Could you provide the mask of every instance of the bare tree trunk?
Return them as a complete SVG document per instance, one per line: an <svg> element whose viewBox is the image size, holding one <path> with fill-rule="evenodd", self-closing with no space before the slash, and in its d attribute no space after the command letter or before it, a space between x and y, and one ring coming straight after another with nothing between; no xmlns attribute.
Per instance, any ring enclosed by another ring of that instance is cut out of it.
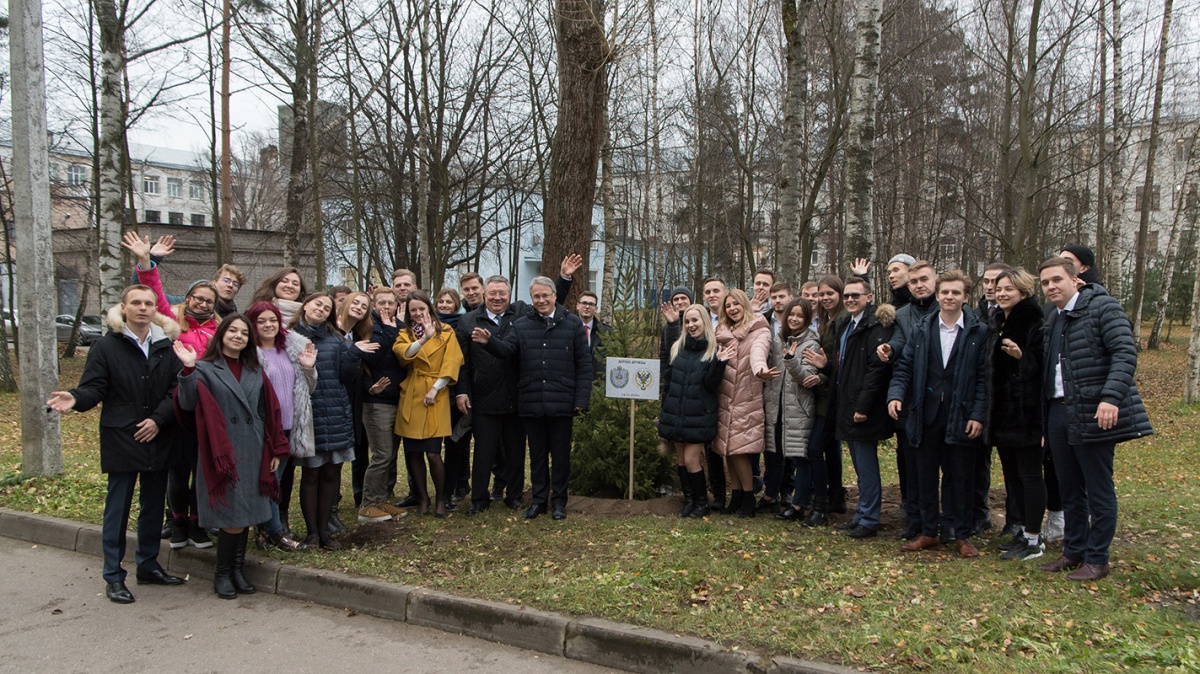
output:
<svg viewBox="0 0 1200 674"><path fill-rule="evenodd" d="M1109 242L1115 244L1123 240L1122 233L1125 212L1127 179L1124 163L1124 144L1129 132L1125 118L1123 63L1123 44L1120 8L1120 0L1112 0L1112 46L1113 58L1112 147L1109 159L1110 179L1112 194L1109 213ZM1115 295L1119 295L1121 281L1124 277L1119 268L1119 258L1110 255L1106 267L1101 267L1100 272L1105 277L1109 290Z"/></svg>
<svg viewBox="0 0 1200 674"><path fill-rule="evenodd" d="M1145 176L1142 195L1142 206L1136 244L1132 312L1133 332L1135 339L1140 345L1141 326L1148 256L1152 253L1147 245L1154 179L1156 152L1159 134L1165 73L1169 42L1169 34L1173 4L1173 0L1164 0L1164 4L1150 132L1148 138Z"/></svg>
<svg viewBox="0 0 1200 674"><path fill-rule="evenodd" d="M295 45L294 77L290 83L292 122L291 137L291 153L286 198L284 234L284 265L299 267L305 203L309 190L306 178L308 167L308 134L309 74L315 67L315 48L309 38L310 24L307 0L298 0L295 4L296 15L294 23ZM324 280L319 278L318 285L322 285Z"/></svg>
<svg viewBox="0 0 1200 674"><path fill-rule="evenodd" d="M607 73L611 55L603 28L604 4L602 0L555 0L556 45L558 52L558 103L556 129L551 147L551 165L549 185L544 211L543 271L554 270L565 255L578 252L583 258L582 283L575 284L575 292L586 288L598 164L601 145L604 141L602 116L607 105Z"/></svg>
<svg viewBox="0 0 1200 674"><path fill-rule="evenodd" d="M214 226L217 249L218 265L232 263L232 229L231 144L230 100L231 94L230 86L231 66L230 41L231 0L222 0L221 56L221 129L220 188L219 217Z"/></svg>
<svg viewBox="0 0 1200 674"><path fill-rule="evenodd" d="M1107 176L1105 170L1108 148L1108 130L1106 126L1107 93L1108 89L1107 74L1107 55L1108 49L1106 17L1107 2L1101 0L1099 8L1098 31L1100 73L1099 74L1099 113L1097 117L1097 151L1096 156L1100 158L1097 168L1097 206L1095 251L1096 257L1096 267L1103 273L1107 269L1108 255L1108 242L1106 234L1107 200Z"/></svg>
<svg viewBox="0 0 1200 674"><path fill-rule="evenodd" d="M856 27L857 41L846 152L846 184L845 189L847 209L846 228L847 232L846 253L848 257L870 257L873 246L873 196L876 93L879 77L882 0L860 0L856 8Z"/></svg>
<svg viewBox="0 0 1200 674"><path fill-rule="evenodd" d="M783 172L781 183L779 235L780 244L777 248L777 262L780 278L792 283L803 282L805 243L808 239L801 220L802 210L801 205L803 188L807 181L804 170L804 136L806 128L804 121L808 103L807 17L813 0L782 0L781 6L786 55L786 80L784 93Z"/></svg>
<svg viewBox="0 0 1200 674"><path fill-rule="evenodd" d="M611 314L614 295L616 256L616 215L613 178L613 153L609 113L606 106L602 121L605 138L605 142L601 152L601 182L600 191L603 213L605 250L604 251L601 307Z"/></svg>
<svg viewBox="0 0 1200 674"><path fill-rule="evenodd" d="M1032 110L1039 61L1038 46L1039 25L1043 0L1033 0L1030 12L1030 25L1027 46L1025 75L1020 87L1018 104L1017 137L1020 153L1018 164L1023 181L1022 196L1013 241L1017 259L1030 268L1036 266L1035 258L1038 254L1038 247L1033 240L1037 233L1035 226L1037 183L1042 152L1040 143L1034 148Z"/></svg>
<svg viewBox="0 0 1200 674"><path fill-rule="evenodd" d="M124 31L113 0L93 0L100 34L101 63L100 110L100 161L98 207L100 215L98 263L101 306L106 307L119 303L121 290L126 286L122 273L120 240L126 217L123 183L127 105L123 88L126 64Z"/></svg>
<svg viewBox="0 0 1200 674"><path fill-rule="evenodd" d="M1186 365L1184 393L1184 402L1192 406L1200 401L1200 273L1196 273L1193 286L1190 319L1190 337ZM1200 260L1200 236L1195 236L1196 260Z"/></svg>
<svg viewBox="0 0 1200 674"><path fill-rule="evenodd" d="M1155 317L1149 338L1147 349L1159 349L1160 334L1169 304L1177 252L1181 221L1187 200L1188 188L1200 175L1200 161L1196 160L1197 150L1195 146L1200 140L1200 125L1198 125L1191 138L1186 159L1186 169L1182 182L1178 187L1178 192L1166 256L1162 269L1159 298L1156 303Z"/></svg>
<svg viewBox="0 0 1200 674"><path fill-rule="evenodd" d="M311 48L313 55L312 65L307 74L309 80L307 105L308 109L308 132L305 141L308 145L310 193L307 197L311 200L312 216L312 235L315 248L316 284L320 288L327 283L323 213L322 206L322 184L321 155L319 141L322 125L321 114L319 106L318 71L316 57L322 43L323 6L321 0L316 0L312 9L312 37Z"/></svg>

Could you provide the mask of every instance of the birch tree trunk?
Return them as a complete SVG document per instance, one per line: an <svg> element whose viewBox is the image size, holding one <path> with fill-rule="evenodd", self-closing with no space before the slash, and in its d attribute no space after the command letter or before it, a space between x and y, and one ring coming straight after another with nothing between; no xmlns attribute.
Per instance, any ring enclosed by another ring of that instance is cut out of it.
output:
<svg viewBox="0 0 1200 674"><path fill-rule="evenodd" d="M603 0L555 0L555 14L559 96L554 137L551 146L550 178L543 213L544 237L542 265L543 272L552 272L566 254L577 253L583 257L582 282L575 285L575 292L586 289L597 173L601 146L604 141L602 120L607 103L607 74L611 55L603 24L605 8Z"/></svg>
<svg viewBox="0 0 1200 674"><path fill-rule="evenodd" d="M846 254L848 258L871 257L873 245L873 228L872 201L873 196L876 93L879 78L882 0L860 0L856 10L856 27L857 41L852 86L846 154Z"/></svg>
<svg viewBox="0 0 1200 674"><path fill-rule="evenodd" d="M125 284L121 269L121 251L120 242L126 218L125 197L123 190L123 177L127 108L127 102L124 96L124 81L126 63L124 30L114 0L93 0L100 34L101 66L100 101L99 185L98 204L99 215L98 251L99 291L102 311L120 302L120 296Z"/></svg>
<svg viewBox="0 0 1200 674"><path fill-rule="evenodd" d="M605 141L601 153L601 175L600 192L603 214L605 251L604 251L601 308L611 314L615 287L616 244L617 236L615 223L616 217L613 176L613 150L609 117L610 113L606 106L602 122Z"/></svg>
<svg viewBox="0 0 1200 674"><path fill-rule="evenodd" d="M1182 182L1179 186L1167 250L1167 254L1162 269L1159 298L1156 302L1156 311L1152 329L1148 341L1147 349L1159 349L1161 329L1165 319L1172 286L1182 217L1185 210L1189 185L1194 183L1200 175L1200 161L1196 160L1196 143L1200 141L1200 124L1193 133L1186 158L1186 169Z"/></svg>
<svg viewBox="0 0 1200 674"><path fill-rule="evenodd" d="M1124 145L1129 133L1125 119L1123 61L1123 44L1120 0L1112 0L1112 49L1113 57L1112 146L1109 160L1110 182L1112 193L1109 220L1109 241L1115 244L1123 240L1122 233L1127 195L1127 179L1124 162ZM1120 257L1109 255L1106 267L1101 267L1100 272L1105 278L1111 293L1118 296L1123 276L1120 271Z"/></svg>
<svg viewBox="0 0 1200 674"><path fill-rule="evenodd" d="M801 221L802 190L807 183L804 168L804 152L805 114L808 104L807 18L813 0L781 0L783 30L786 42L786 78L784 96L783 174L781 182L779 236L781 244L777 250L777 262L780 278L793 283L802 282L803 242L808 238Z"/></svg>
<svg viewBox="0 0 1200 674"><path fill-rule="evenodd" d="M1147 242L1150 214L1153 203L1153 193L1156 153L1160 127L1163 92L1173 0L1164 0L1164 6L1156 75L1150 132L1147 141L1147 152L1138 235L1136 241L1132 313L1133 331L1135 339L1140 346L1141 325L1144 300L1145 280L1148 263L1148 257L1152 252L1148 250Z"/></svg>

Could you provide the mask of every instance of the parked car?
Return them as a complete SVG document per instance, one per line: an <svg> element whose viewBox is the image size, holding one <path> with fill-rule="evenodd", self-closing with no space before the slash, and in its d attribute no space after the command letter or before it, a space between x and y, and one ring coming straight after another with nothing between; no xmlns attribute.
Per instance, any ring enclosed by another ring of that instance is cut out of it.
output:
<svg viewBox="0 0 1200 674"><path fill-rule="evenodd" d="M78 340L78 344L82 346L89 346L99 339L103 334L100 317L85 315L81 321ZM69 341L75 321L75 315L63 314L55 317L57 341L65 343Z"/></svg>

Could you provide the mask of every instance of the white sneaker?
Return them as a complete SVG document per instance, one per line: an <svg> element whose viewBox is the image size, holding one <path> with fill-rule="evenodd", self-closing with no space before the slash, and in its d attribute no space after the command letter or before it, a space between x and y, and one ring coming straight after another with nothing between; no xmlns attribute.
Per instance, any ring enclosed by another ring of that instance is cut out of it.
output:
<svg viewBox="0 0 1200 674"><path fill-rule="evenodd" d="M1057 542L1062 540L1064 536L1064 520L1062 512L1049 512L1041 532L1041 537L1044 542Z"/></svg>

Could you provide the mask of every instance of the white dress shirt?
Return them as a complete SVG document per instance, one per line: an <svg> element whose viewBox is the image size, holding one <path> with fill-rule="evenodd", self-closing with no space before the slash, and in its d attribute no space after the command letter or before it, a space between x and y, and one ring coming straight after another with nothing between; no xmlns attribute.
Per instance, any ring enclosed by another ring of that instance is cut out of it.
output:
<svg viewBox="0 0 1200 674"><path fill-rule="evenodd" d="M1062 358L1060 353L1058 359L1055 364L1054 394L1053 398L1065 398L1065 390L1062 372ZM1064 312L1073 310L1079 296L1077 292L1067 303L1063 308L1058 310L1059 315ZM1067 347L1064 339L1063 348Z"/></svg>
<svg viewBox="0 0 1200 674"><path fill-rule="evenodd" d="M944 369L947 365L952 354L952 350L958 335L965 325L963 314L961 312L955 324L950 325L946 325L939 315L939 332L941 347L941 354Z"/></svg>

